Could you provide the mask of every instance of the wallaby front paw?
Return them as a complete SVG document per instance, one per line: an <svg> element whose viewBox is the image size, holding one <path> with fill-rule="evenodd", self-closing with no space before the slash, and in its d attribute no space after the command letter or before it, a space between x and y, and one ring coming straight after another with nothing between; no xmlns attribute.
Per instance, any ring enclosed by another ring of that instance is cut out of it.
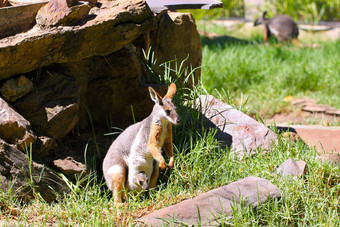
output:
<svg viewBox="0 0 340 227"><path fill-rule="evenodd" d="M167 167L168 166L164 163L166 162L163 162L159 164L159 167L161 171L165 171Z"/></svg>
<svg viewBox="0 0 340 227"><path fill-rule="evenodd" d="M173 169L174 167L174 159L175 158L171 157L169 163L169 165L168 165L170 169Z"/></svg>

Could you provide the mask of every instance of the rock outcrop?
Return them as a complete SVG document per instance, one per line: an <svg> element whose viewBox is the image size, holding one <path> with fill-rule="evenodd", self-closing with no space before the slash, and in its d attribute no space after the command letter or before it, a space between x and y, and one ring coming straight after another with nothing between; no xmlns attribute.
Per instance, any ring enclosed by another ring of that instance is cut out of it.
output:
<svg viewBox="0 0 340 227"><path fill-rule="evenodd" d="M154 14L144 0L130 0L102 1L90 0L85 3L74 0L52 0L41 5L38 13L36 7L33 16L37 13L35 20L26 25L25 30L14 30L9 33L0 29L0 90L4 99L0 98L0 138L9 144L3 147L5 153L14 146L25 152L32 146L33 161L50 164L53 168L58 169L72 178L78 173L73 172L80 164L68 169L70 162L66 156L84 157L85 144L91 139L92 131L108 131L111 126L124 127L147 116L151 111L153 104L148 95L147 87L152 86L163 96L164 86L152 80L148 73L148 62L144 61L143 51L148 52L151 46L159 62L176 59L178 63L186 59L185 68L195 68L200 66L202 57L199 37L194 20L191 15L172 12L165 12ZM12 19L20 23L20 9L25 10L28 0L10 0L18 6ZM74 146L80 138L84 144ZM105 142L103 150L107 150L106 139L101 139ZM10 181L9 175L1 180ZM200 77L198 69L195 76ZM162 75L164 69L159 68ZM103 155L97 151L97 156ZM61 178L54 178L58 182Z"/></svg>

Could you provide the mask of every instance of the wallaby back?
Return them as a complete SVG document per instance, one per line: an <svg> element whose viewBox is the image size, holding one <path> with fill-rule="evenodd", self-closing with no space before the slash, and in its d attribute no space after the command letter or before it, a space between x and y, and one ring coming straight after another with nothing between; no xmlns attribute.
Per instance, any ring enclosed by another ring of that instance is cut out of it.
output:
<svg viewBox="0 0 340 227"><path fill-rule="evenodd" d="M299 34L298 26L297 25L292 18L287 15L278 15L272 18L266 18L266 16L267 12L265 11L262 16L256 19L254 23L254 27L260 24L263 24L264 30L264 38L265 42L269 40L268 39L271 35L272 34L281 42L290 41L297 38Z"/></svg>
<svg viewBox="0 0 340 227"><path fill-rule="evenodd" d="M171 84L166 95L162 98L153 88L149 87L150 98L155 102L153 109L150 115L142 121L130 126L120 134L110 147L103 162L103 169L104 177L109 188L113 193L116 202L121 202L122 194L119 192L125 188L129 190L141 190L141 186L134 180L140 173L144 173L149 182L149 187L155 187L158 176L159 167L162 171L167 168L164 158L161 153L162 148L170 159L169 164L169 168L173 168L174 164L172 141L172 124L179 124L179 117L176 111L176 107L172 102L172 98L176 91L176 84Z"/></svg>

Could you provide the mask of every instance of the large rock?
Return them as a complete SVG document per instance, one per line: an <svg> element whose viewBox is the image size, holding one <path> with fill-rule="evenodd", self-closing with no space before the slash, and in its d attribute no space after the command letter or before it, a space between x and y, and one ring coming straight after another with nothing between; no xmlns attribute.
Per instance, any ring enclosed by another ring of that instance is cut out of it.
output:
<svg viewBox="0 0 340 227"><path fill-rule="evenodd" d="M42 135L47 135L53 138L58 139L63 137L69 133L74 127L78 121L78 87L76 82L72 77L68 77L52 71L47 71L42 73L41 80L37 82L35 91L14 104L17 110L30 121L35 130Z"/></svg>
<svg viewBox="0 0 340 227"><path fill-rule="evenodd" d="M268 150L277 142L277 135L265 126L247 115L226 104L220 100L210 95L201 95L196 101L195 107L203 116L203 124L209 128L217 128L218 130L216 138L223 143L229 146L231 145L231 150L238 152L239 156L247 152L260 148Z"/></svg>
<svg viewBox="0 0 340 227"><path fill-rule="evenodd" d="M100 8L95 7L90 10L91 17L79 26L60 26L57 28L40 28L36 26L28 32L19 34L13 37L4 38L0 40L0 80L6 79L14 75L29 72L40 67L49 65L53 63L73 62L93 56L105 56L121 49L125 46L133 41L142 34L150 31L155 28L154 19L150 10L144 1L140 0L120 0L116 1L103 1Z"/></svg>
<svg viewBox="0 0 340 227"><path fill-rule="evenodd" d="M201 41L193 16L189 13L165 12L158 15L157 21L158 29L150 33L150 41L151 51L154 51L158 64L171 61L167 67L171 67L173 69L178 68L182 64L182 70L188 69L189 73L191 69L197 68L194 73L195 79L199 79L201 71L200 68L202 60ZM159 66L156 70L161 73L164 73L164 66ZM190 81L191 78L188 79L190 83L198 81ZM180 81L182 81L187 78L180 78ZM172 76L177 79L174 72Z"/></svg>
<svg viewBox="0 0 340 227"><path fill-rule="evenodd" d="M231 216L232 212L232 206L236 204L240 204L240 200L244 200L246 204L255 207L264 202L269 198L281 197L282 192L277 187L267 180L257 177L248 177L216 189L202 194L191 199L186 200L172 206L161 209L156 211L137 220L139 222L146 225L155 226L161 226L172 225L169 223L184 223L190 225L209 226L218 225L218 219L222 213L226 216Z"/></svg>
<svg viewBox="0 0 340 227"><path fill-rule="evenodd" d="M0 138L11 144L15 144L17 148L21 150L25 150L25 148L29 147L32 142L33 144L36 140L36 137L31 130L31 124L22 116L18 113L12 108L0 97Z"/></svg>
<svg viewBox="0 0 340 227"><path fill-rule="evenodd" d="M26 200L33 198L35 192L40 194L42 198L49 202L51 202L55 200L58 194L69 191L69 189L63 180L58 176L47 168L29 159L28 156L0 139L0 171L1 181L0 188L6 192L11 186L11 190L19 197Z"/></svg>

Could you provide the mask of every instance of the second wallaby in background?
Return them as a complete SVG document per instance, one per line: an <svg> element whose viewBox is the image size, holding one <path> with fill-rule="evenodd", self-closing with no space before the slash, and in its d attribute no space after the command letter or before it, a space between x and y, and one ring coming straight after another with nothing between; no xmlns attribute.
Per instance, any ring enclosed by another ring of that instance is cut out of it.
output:
<svg viewBox="0 0 340 227"><path fill-rule="evenodd" d="M263 12L262 16L256 19L254 23L254 27L258 25L263 24L264 28L264 41L267 42L270 36L273 35L281 42L288 42L298 38L299 32L299 30L297 25L292 18L287 15L278 15L272 18L266 18L267 12L265 12L267 11Z"/></svg>
<svg viewBox="0 0 340 227"><path fill-rule="evenodd" d="M121 204L125 190L141 190L143 186L151 188L156 186L159 173L159 169L164 170L167 168L164 158L161 153L162 147L169 159L169 168L174 168L174 162L172 140L172 124L179 124L179 118L175 105L171 102L176 90L176 86L173 82L169 87L166 95L162 98L153 88L149 87L150 96L155 104L150 115L142 121L130 126L120 134L110 147L103 162L103 171L107 186L112 191L113 195L114 201ZM137 180L142 177L143 183Z"/></svg>

